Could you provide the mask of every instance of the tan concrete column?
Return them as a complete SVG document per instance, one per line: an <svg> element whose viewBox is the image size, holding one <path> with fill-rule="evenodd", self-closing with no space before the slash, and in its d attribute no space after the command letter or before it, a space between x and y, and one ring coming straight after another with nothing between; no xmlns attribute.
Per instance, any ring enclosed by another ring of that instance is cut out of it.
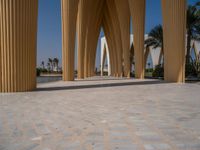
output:
<svg viewBox="0 0 200 150"><path fill-rule="evenodd" d="M96 51L96 47L95 43L96 43L98 39L96 39L95 33L97 29L97 25L99 21L100 17L100 14L102 10L103 2L102 0L89 0L88 3L88 10L87 15L89 16L88 19L86 35L85 41L85 48L84 53L85 51L84 60L84 78L90 77L90 69L91 61L90 52L94 50L91 50L94 48ZM94 15L91 15L92 14Z"/></svg>
<svg viewBox="0 0 200 150"><path fill-rule="evenodd" d="M63 76L63 80L66 81L73 81L74 79L74 71L75 45L76 26L77 15L78 9L78 4L79 0L61 0L62 10L62 60Z"/></svg>
<svg viewBox="0 0 200 150"><path fill-rule="evenodd" d="M2 63L1 50L1 41L0 43L0 92L2 92ZM0 24L0 38L1 36L1 22ZM1 10L0 12L1 14Z"/></svg>
<svg viewBox="0 0 200 150"><path fill-rule="evenodd" d="M109 19L107 15L106 14L108 14L107 9L103 10L106 11L103 13L105 13L103 20L103 27L105 35L105 36L107 43L109 51L110 56L111 68L111 75L114 76L115 76L116 73L117 75L117 53L115 51L115 40L113 40L114 36L114 32L111 27L111 24L109 23Z"/></svg>
<svg viewBox="0 0 200 150"><path fill-rule="evenodd" d="M88 18L86 17L88 17L87 13L88 11L88 7L89 1L87 0L79 0L78 13L78 26L77 24L78 28L78 77L79 79L83 79L84 77L84 59L85 51L84 53L85 47L86 38L87 24Z"/></svg>
<svg viewBox="0 0 200 150"><path fill-rule="evenodd" d="M117 57L117 72L116 76L118 77L122 77L123 75L122 67L123 59L123 52L122 41L121 32L119 32L120 30L120 24L118 16L117 9L115 3L115 1L113 0L108 0L106 1L107 3L109 13L108 16L110 13L110 22L111 22L114 34L114 36L113 40L115 40L116 47L115 51L116 49Z"/></svg>
<svg viewBox="0 0 200 150"><path fill-rule="evenodd" d="M186 25L186 0L162 0L163 17L163 21L164 41L164 68L165 70L164 77L166 81L175 82L184 82L185 80L185 45Z"/></svg>
<svg viewBox="0 0 200 150"><path fill-rule="evenodd" d="M38 0L0 0L0 27L1 33L0 37L1 41L0 45L1 77L0 87L2 87L0 92L14 92L27 91L32 90L36 88L36 56L37 34L37 26L38 4Z"/></svg>
<svg viewBox="0 0 200 150"><path fill-rule="evenodd" d="M123 73L122 72L122 43L121 36L120 27L119 20L116 7L115 5L115 1L113 0L106 0L106 2L104 12L104 18L107 25L103 27L108 28L108 31L104 30L105 32L106 37L111 37L111 42L108 42L108 46L111 47L112 47L113 51L116 55L116 59L115 66L113 66L115 71L114 76L119 77L121 77Z"/></svg>
<svg viewBox="0 0 200 150"><path fill-rule="evenodd" d="M121 35L122 43L123 52L124 74L125 77L130 77L130 12L129 7L128 0L115 0L115 2L117 10L120 26Z"/></svg>
<svg viewBox="0 0 200 150"><path fill-rule="evenodd" d="M144 69L145 71L144 62L144 41L145 17L145 5L146 1L144 0L129 0L129 5L132 17L133 30L134 36L134 42L135 60L135 77L140 79L144 78Z"/></svg>
<svg viewBox="0 0 200 150"><path fill-rule="evenodd" d="M86 61L88 62L87 65L87 76L90 77L94 75L95 66L96 54L96 50L101 27L103 14L102 12L104 7L104 0L92 0L93 2L93 10L94 8L93 14L90 18L90 22L89 20L88 25L87 43L86 49L87 49Z"/></svg>

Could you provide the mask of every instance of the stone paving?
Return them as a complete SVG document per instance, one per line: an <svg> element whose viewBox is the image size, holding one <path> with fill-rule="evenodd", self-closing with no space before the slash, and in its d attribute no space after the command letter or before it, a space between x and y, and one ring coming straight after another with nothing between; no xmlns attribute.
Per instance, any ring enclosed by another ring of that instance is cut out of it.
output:
<svg viewBox="0 0 200 150"><path fill-rule="evenodd" d="M39 84L37 91L25 93L5 94L0 94L0 150L200 150L200 84L196 83L179 84L167 83L161 81L151 80L119 79L95 77L84 81L66 82L61 81L43 84Z"/></svg>

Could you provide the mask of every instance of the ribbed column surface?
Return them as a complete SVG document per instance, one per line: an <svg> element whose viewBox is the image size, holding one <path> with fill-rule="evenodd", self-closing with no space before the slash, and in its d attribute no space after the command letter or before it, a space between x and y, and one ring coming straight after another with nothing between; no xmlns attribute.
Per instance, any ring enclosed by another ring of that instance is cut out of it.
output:
<svg viewBox="0 0 200 150"><path fill-rule="evenodd" d="M130 12L129 7L128 0L115 0L119 22L120 24L121 38L123 53L123 64L124 76L126 77L130 77Z"/></svg>
<svg viewBox="0 0 200 150"><path fill-rule="evenodd" d="M134 42L135 60L135 77L138 78L144 78L144 69L145 71L144 64L144 41L145 17L145 6L146 0L129 0L129 5L132 17L133 30L134 38Z"/></svg>
<svg viewBox="0 0 200 150"><path fill-rule="evenodd" d="M85 51L84 53L85 47L85 40L87 24L87 11L89 11L88 8L89 1L87 0L79 0L78 15L78 22L77 26L78 30L78 77L79 79L83 79L84 77L84 57Z"/></svg>
<svg viewBox="0 0 200 150"><path fill-rule="evenodd" d="M162 0L163 14L163 21L164 41L164 67L165 71L164 75L166 81L175 82L184 82L185 80L185 45L186 25L186 0Z"/></svg>
<svg viewBox="0 0 200 150"><path fill-rule="evenodd" d="M75 42L76 28L76 24L78 8L78 1L80 0L63 0L61 1L62 3L62 56L63 80L66 81L70 81L74 80L74 67L75 49Z"/></svg>
<svg viewBox="0 0 200 150"><path fill-rule="evenodd" d="M0 39L1 37L0 50L0 92L16 92L27 91L32 90L36 88L36 56L37 34L37 26L38 4L38 0L0 0Z"/></svg>

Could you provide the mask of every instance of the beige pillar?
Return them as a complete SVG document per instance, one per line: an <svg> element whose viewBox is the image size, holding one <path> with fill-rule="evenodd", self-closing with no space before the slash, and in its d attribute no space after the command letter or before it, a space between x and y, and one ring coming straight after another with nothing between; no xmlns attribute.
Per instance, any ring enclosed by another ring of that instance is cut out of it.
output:
<svg viewBox="0 0 200 150"><path fill-rule="evenodd" d="M108 15L104 15L103 22L103 27L105 35L105 36L108 46L110 56L111 68L111 75L114 76L115 76L116 73L117 75L117 53L115 51L115 40L113 40L114 38L114 34L113 30L109 21L109 17ZM108 14L108 9L105 9L104 12L106 14Z"/></svg>
<svg viewBox="0 0 200 150"><path fill-rule="evenodd" d="M2 92L2 63L1 50L1 41L0 43L0 92ZM0 24L0 38L1 36L1 22ZM0 12L1 14L1 9Z"/></svg>
<svg viewBox="0 0 200 150"><path fill-rule="evenodd" d="M84 53L85 48L86 36L87 21L88 17L87 13L88 11L88 7L89 1L87 0L79 0L78 15L78 26L77 24L78 28L78 77L79 79L83 79L84 77L84 59L85 51Z"/></svg>
<svg viewBox="0 0 200 150"><path fill-rule="evenodd" d="M140 79L144 78L144 69L145 71L144 62L144 41L145 17L145 0L129 0L129 6L131 11L132 19L133 28L134 38L134 42L135 60L135 77Z"/></svg>
<svg viewBox="0 0 200 150"><path fill-rule="evenodd" d="M162 0L163 16L163 21L164 41L164 67L165 71L164 75L166 81L175 82L184 82L185 80L185 45L186 25L186 0Z"/></svg>
<svg viewBox="0 0 200 150"><path fill-rule="evenodd" d="M38 4L38 0L0 0L0 27L1 33L0 37L1 41L0 46L1 76L1 80L0 84L1 90L0 92L14 92L27 91L32 90L36 88L36 59L37 25Z"/></svg>
<svg viewBox="0 0 200 150"><path fill-rule="evenodd" d="M76 28L76 24L78 8L78 4L79 0L63 0L61 1L62 7L62 60L63 76L63 80L66 81L70 81L74 80L74 66L75 48L75 42Z"/></svg>
<svg viewBox="0 0 200 150"><path fill-rule="evenodd" d="M106 0L106 2L104 12L104 19L103 17L104 25L104 29L108 45L110 51L112 51L111 53L115 54L115 56L111 54L110 57L112 60L112 56L115 60L114 65L112 65L113 70L114 72L114 76L118 77L122 76L122 43L121 36L120 27L119 20L117 14L117 10L115 5L115 1L113 0Z"/></svg>
<svg viewBox="0 0 200 150"><path fill-rule="evenodd" d="M123 58L124 76L126 77L130 77L130 12L129 7L128 0L115 0L117 10L120 26L122 44L123 54Z"/></svg>
<svg viewBox="0 0 200 150"><path fill-rule="evenodd" d="M98 33L97 37L99 34L99 20L101 24L101 18L103 17L100 17L102 12L103 1L101 0L89 0L88 10L90 10L87 13L88 16L90 15L92 16L88 17L87 30L86 32L86 36L85 40L86 40L85 44L85 48L84 53L85 51L84 60L84 78L90 77L91 76L90 72L91 66L91 58L90 54L93 50L94 48L96 52L96 44L98 40L98 36L96 39L96 33L98 28ZM92 15L90 14L94 14Z"/></svg>

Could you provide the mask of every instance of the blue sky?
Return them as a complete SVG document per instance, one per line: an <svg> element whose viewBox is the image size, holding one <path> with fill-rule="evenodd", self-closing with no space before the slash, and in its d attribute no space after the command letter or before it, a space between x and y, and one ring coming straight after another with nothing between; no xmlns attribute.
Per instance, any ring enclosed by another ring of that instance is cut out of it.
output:
<svg viewBox="0 0 200 150"><path fill-rule="evenodd" d="M45 61L46 64L49 57L53 58L55 57L59 58L61 65L62 51L62 43L61 22L61 6L60 1L62 0L39 0L39 6L38 27L38 36L37 57L37 64L40 65L41 61ZM155 26L162 23L161 4L161 0L146 0L146 33L147 33ZM98 67L99 65L100 59L99 48L100 46L98 44L97 49L97 56L96 63ZM188 0L188 3L191 4L195 3L199 0Z"/></svg>

